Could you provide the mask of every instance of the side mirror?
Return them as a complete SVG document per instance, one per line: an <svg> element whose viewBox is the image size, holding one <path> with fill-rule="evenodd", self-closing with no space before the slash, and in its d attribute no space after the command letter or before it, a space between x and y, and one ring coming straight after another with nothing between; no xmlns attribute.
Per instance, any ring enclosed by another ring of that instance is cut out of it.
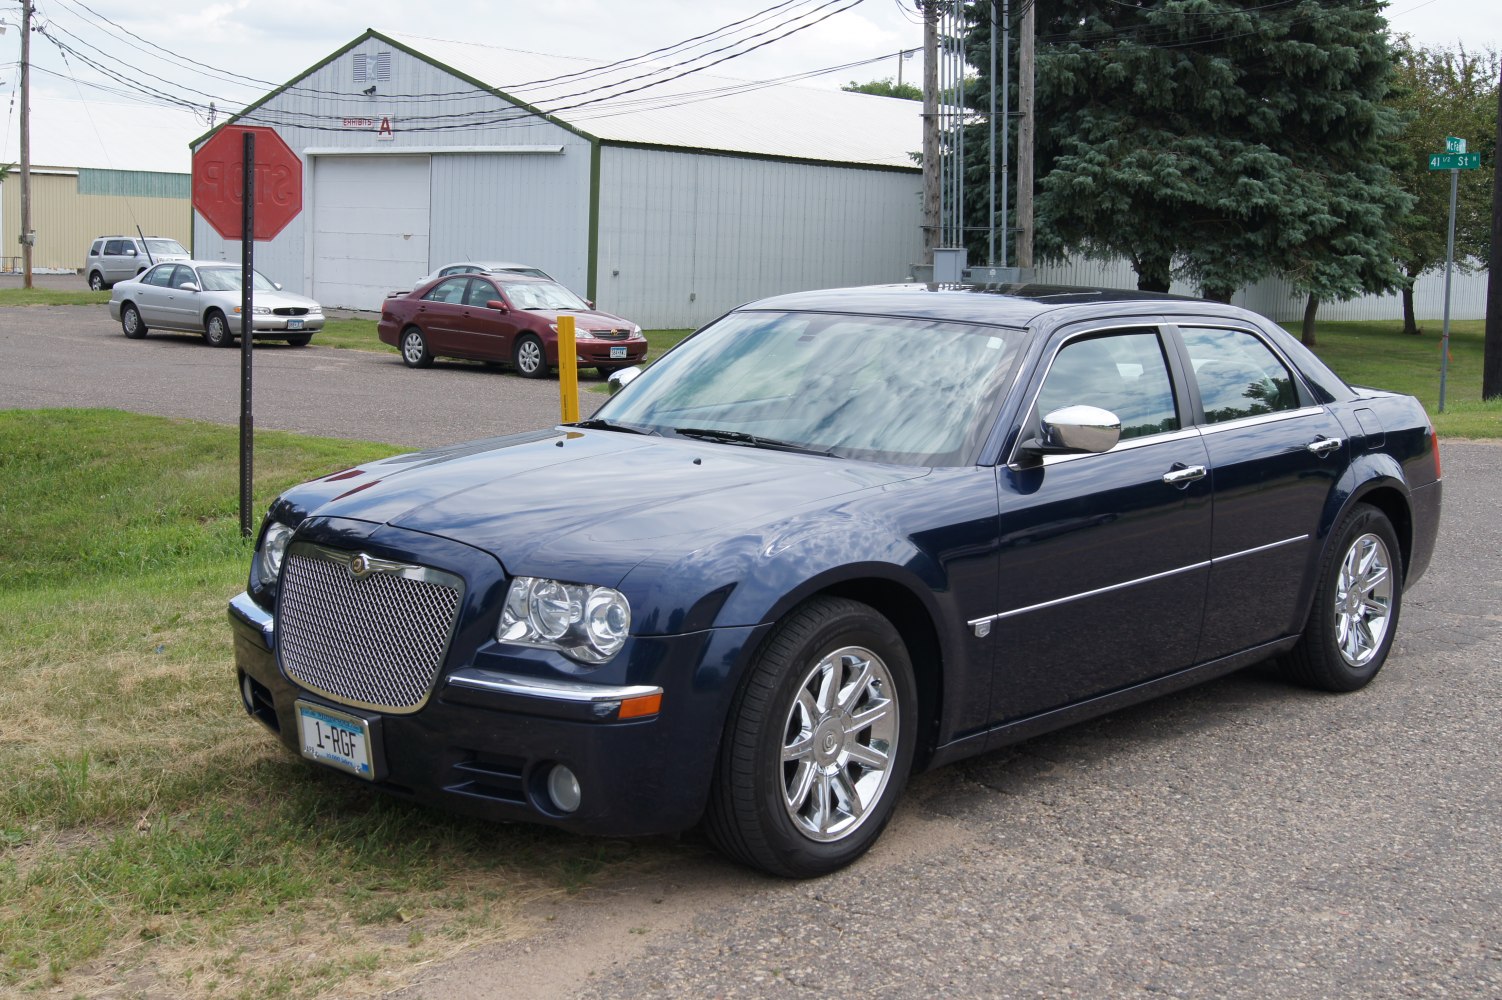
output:
<svg viewBox="0 0 1502 1000"><path fill-rule="evenodd" d="M609 393L613 395L618 392L642 373L642 367L632 366L613 372L608 378Z"/></svg>
<svg viewBox="0 0 1502 1000"><path fill-rule="evenodd" d="M127 255L134 257L138 255L138 251L133 247L127 248Z"/></svg>
<svg viewBox="0 0 1502 1000"><path fill-rule="evenodd" d="M595 310L595 300L586 300L586 304L590 310Z"/></svg>
<svg viewBox="0 0 1502 1000"><path fill-rule="evenodd" d="M184 290L197 293L201 290L196 283L191 282L187 282L177 287L181 290Z"/></svg>
<svg viewBox="0 0 1502 1000"><path fill-rule="evenodd" d="M279 291L283 289L283 285L281 283L273 282L273 288Z"/></svg>
<svg viewBox="0 0 1502 1000"><path fill-rule="evenodd" d="M494 299L486 301L486 308L496 310L502 313L508 313L509 309L503 301Z"/></svg>
<svg viewBox="0 0 1502 1000"><path fill-rule="evenodd" d="M1041 435L1023 443L1022 450L1035 455L1054 454L1103 453L1114 447L1120 439L1121 424L1119 418L1110 411L1089 405L1072 405L1051 411L1042 418Z"/></svg>

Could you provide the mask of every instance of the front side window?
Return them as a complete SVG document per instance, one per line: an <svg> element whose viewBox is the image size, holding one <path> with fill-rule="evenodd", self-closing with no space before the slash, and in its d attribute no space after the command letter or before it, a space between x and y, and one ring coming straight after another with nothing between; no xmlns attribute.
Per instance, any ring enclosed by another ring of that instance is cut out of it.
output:
<svg viewBox="0 0 1502 1000"><path fill-rule="evenodd" d="M105 255L125 256L132 245L129 241L116 239L108 241L105 248Z"/></svg>
<svg viewBox="0 0 1502 1000"><path fill-rule="evenodd" d="M1154 328L1135 328L1068 341L1051 363L1038 396L1036 413L1039 418L1059 408L1075 405L1095 406L1115 414L1122 424L1121 439L1126 439L1177 430L1180 425L1171 379L1159 336Z"/></svg>
<svg viewBox="0 0 1502 1000"><path fill-rule="evenodd" d="M641 431L819 452L845 458L926 466L971 465L993 424L1026 334L1019 330L926 319L819 313L749 311L734 313L695 334L651 366L596 415Z"/></svg>
<svg viewBox="0 0 1502 1000"><path fill-rule="evenodd" d="M1291 372L1261 339L1245 331L1209 328L1180 328L1199 389L1206 422L1216 423L1285 410L1297 409L1301 404Z"/></svg>
<svg viewBox="0 0 1502 1000"><path fill-rule="evenodd" d="M487 302L500 299L500 293L496 290L495 286L488 281L480 278L472 278L469 290L466 295L465 302L468 305L481 308L485 307Z"/></svg>

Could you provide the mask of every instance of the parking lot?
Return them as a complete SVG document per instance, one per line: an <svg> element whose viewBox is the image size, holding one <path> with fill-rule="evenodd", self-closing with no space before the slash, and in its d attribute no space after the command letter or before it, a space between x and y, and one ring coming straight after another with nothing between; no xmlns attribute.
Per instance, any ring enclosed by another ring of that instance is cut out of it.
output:
<svg viewBox="0 0 1502 1000"><path fill-rule="evenodd" d="M918 777L875 851L852 868L816 882L778 882L731 867L694 839L654 844L641 868L577 898L539 905L531 937L428 968L403 997L867 996L872 997L1502 997L1502 621L1501 445L1445 441L1445 521L1430 573L1408 594L1393 656L1375 684L1351 696L1312 695L1255 670ZM257 352L257 426L422 446L539 426L557 420L557 386L468 365L408 371L394 355L274 346ZM0 407L102 406L233 423L238 415L238 354L175 335L128 342L101 306L0 309Z"/></svg>

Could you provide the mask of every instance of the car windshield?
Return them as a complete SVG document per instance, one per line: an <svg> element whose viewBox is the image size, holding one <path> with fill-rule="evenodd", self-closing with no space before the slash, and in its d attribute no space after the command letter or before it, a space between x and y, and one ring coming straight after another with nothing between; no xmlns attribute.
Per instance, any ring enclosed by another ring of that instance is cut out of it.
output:
<svg viewBox="0 0 1502 1000"><path fill-rule="evenodd" d="M232 291L242 289L242 272L238 267L202 267L198 269L202 291ZM253 290L262 291L276 291L275 286L259 272L254 272Z"/></svg>
<svg viewBox="0 0 1502 1000"><path fill-rule="evenodd" d="M588 306L583 300L563 286L551 281L517 282L507 281L502 283L502 288L514 308L525 310L588 310Z"/></svg>
<svg viewBox="0 0 1502 1000"><path fill-rule="evenodd" d="M843 457L913 465L953 466L972 463L992 424L1026 334L1019 330L924 319L746 311L731 314L694 335L653 365L598 411L599 418L645 432L709 437L740 444L791 447Z"/></svg>
<svg viewBox="0 0 1502 1000"><path fill-rule="evenodd" d="M154 256L165 255L188 256L186 249L177 241L170 239L147 239L145 243L150 253Z"/></svg>

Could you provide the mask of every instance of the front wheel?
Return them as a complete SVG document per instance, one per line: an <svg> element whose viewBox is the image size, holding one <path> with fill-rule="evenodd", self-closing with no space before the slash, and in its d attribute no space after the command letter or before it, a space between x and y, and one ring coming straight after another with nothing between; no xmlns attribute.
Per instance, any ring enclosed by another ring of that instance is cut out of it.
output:
<svg viewBox="0 0 1502 1000"><path fill-rule="evenodd" d="M1305 632L1283 663L1285 673L1297 682L1313 688L1335 692L1351 692L1368 684L1381 669L1392 645L1401 607L1403 571L1398 540L1388 517L1375 507L1361 503L1352 508L1338 528L1323 565Z"/></svg>
<svg viewBox="0 0 1502 1000"><path fill-rule="evenodd" d="M705 831L723 852L738 861L784 877L813 877L830 873L854 861L869 849L889 821L911 766L917 728L917 697L911 662L901 636L887 620L867 605L841 598L820 597L800 606L777 626L761 648L734 703L722 745L705 820Z"/></svg>
<svg viewBox="0 0 1502 1000"><path fill-rule="evenodd" d="M148 330L137 308L131 303L127 303L122 306L121 313L121 322L124 335L131 339L140 339L145 337Z"/></svg>
<svg viewBox="0 0 1502 1000"><path fill-rule="evenodd" d="M232 345L234 338L228 329L227 320L222 312L215 310L209 313L205 321L204 339L211 347L228 347Z"/></svg>
<svg viewBox="0 0 1502 1000"><path fill-rule="evenodd" d="M289 346L296 347L305 347L310 343L311 335L289 336L286 341Z"/></svg>
<svg viewBox="0 0 1502 1000"><path fill-rule="evenodd" d="M528 378L540 378L546 375L548 370L542 343L536 336L525 335L518 338L514 350L513 364L521 375Z"/></svg>

